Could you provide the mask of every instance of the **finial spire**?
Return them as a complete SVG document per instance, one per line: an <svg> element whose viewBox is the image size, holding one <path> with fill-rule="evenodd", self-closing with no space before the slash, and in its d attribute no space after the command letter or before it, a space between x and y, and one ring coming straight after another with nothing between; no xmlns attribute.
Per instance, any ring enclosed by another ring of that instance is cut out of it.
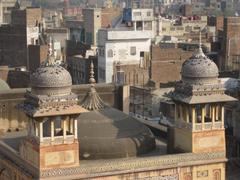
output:
<svg viewBox="0 0 240 180"><path fill-rule="evenodd" d="M203 51L202 48L202 36L201 31L200 29L199 36L199 47L195 52L193 56L196 58L202 58L206 57L206 56Z"/></svg>
<svg viewBox="0 0 240 180"><path fill-rule="evenodd" d="M90 75L89 82L91 85L95 85L96 81L94 77L94 66L93 61L91 61L90 68Z"/></svg>
<svg viewBox="0 0 240 180"><path fill-rule="evenodd" d="M104 102L103 101L98 94L95 88L96 81L94 77L94 66L92 61L91 60L90 69L90 79L89 77L90 88L88 92L84 98L81 103L81 106L90 111L99 110L104 108L105 106Z"/></svg>

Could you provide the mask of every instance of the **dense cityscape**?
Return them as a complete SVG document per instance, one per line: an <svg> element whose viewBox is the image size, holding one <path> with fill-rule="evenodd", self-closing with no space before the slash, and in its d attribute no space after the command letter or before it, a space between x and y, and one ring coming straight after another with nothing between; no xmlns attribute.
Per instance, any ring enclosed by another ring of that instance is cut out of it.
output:
<svg viewBox="0 0 240 180"><path fill-rule="evenodd" d="M0 180L78 180L84 179L103 180L240 180L240 15L240 0L0 0Z"/></svg>

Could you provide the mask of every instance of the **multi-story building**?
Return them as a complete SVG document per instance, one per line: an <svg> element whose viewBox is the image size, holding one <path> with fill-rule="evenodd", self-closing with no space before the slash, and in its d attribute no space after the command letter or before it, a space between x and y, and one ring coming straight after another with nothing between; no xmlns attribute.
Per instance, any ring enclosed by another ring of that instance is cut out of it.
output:
<svg viewBox="0 0 240 180"><path fill-rule="evenodd" d="M0 24L5 23L10 23L11 21L11 10L14 9L15 5L17 1L15 0L1 0L0 3Z"/></svg>
<svg viewBox="0 0 240 180"><path fill-rule="evenodd" d="M101 13L101 9L97 8L93 8L95 9L83 9L84 28L85 30L85 43L88 44L96 46L97 44L97 37L98 31L101 27L101 20L102 22Z"/></svg>
<svg viewBox="0 0 240 180"><path fill-rule="evenodd" d="M134 9L128 8L124 10L123 19L124 24L120 24L115 28L111 28L103 29L99 30L98 57L98 72L99 82L113 82L115 65L119 62L122 65L140 65L145 53L149 53L150 51L151 40L154 36L153 9Z"/></svg>
<svg viewBox="0 0 240 180"><path fill-rule="evenodd" d="M224 20L224 25L223 36L221 44L222 44L221 48L220 57L220 66L222 70L230 71L233 70L239 70L240 68L239 64L240 64L240 18L238 17L226 17Z"/></svg>
<svg viewBox="0 0 240 180"><path fill-rule="evenodd" d="M11 24L5 25L0 26L0 65L8 65L13 67L20 66L24 66L29 68L28 49L28 45L40 43L39 40L40 31L41 15L41 8L27 8L23 10L17 9L12 10L12 19Z"/></svg>

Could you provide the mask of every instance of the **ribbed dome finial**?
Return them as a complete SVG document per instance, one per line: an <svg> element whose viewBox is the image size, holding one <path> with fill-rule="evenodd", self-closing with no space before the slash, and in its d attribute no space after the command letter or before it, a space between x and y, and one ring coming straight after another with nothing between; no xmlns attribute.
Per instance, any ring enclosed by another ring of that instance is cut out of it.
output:
<svg viewBox="0 0 240 180"><path fill-rule="evenodd" d="M91 85L95 85L96 81L94 77L94 66L92 61L91 60L90 69L90 77L89 82Z"/></svg>
<svg viewBox="0 0 240 180"><path fill-rule="evenodd" d="M200 29L199 36L199 47L195 52L193 55L195 58L205 58L206 56L203 51L202 48L202 38L201 31Z"/></svg>
<svg viewBox="0 0 240 180"><path fill-rule="evenodd" d="M84 98L81 103L81 106L90 111L93 111L103 109L105 106L105 104L98 94L95 88L96 81L94 77L94 67L93 62L91 62L90 67L90 77L89 81L90 85L90 88L88 92Z"/></svg>

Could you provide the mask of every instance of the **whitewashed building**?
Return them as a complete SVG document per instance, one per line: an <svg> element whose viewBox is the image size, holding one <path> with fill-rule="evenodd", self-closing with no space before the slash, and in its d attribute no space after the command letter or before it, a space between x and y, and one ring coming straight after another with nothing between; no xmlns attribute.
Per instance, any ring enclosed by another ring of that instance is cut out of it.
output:
<svg viewBox="0 0 240 180"><path fill-rule="evenodd" d="M98 33L98 76L99 82L109 83L113 82L114 70L114 65L119 62L122 64L140 64L141 59L141 55L145 52L150 52L151 40L154 36L153 13L153 9L129 9L131 10L127 13L131 15L126 18L124 26L122 24L117 27L113 29L100 29Z"/></svg>

